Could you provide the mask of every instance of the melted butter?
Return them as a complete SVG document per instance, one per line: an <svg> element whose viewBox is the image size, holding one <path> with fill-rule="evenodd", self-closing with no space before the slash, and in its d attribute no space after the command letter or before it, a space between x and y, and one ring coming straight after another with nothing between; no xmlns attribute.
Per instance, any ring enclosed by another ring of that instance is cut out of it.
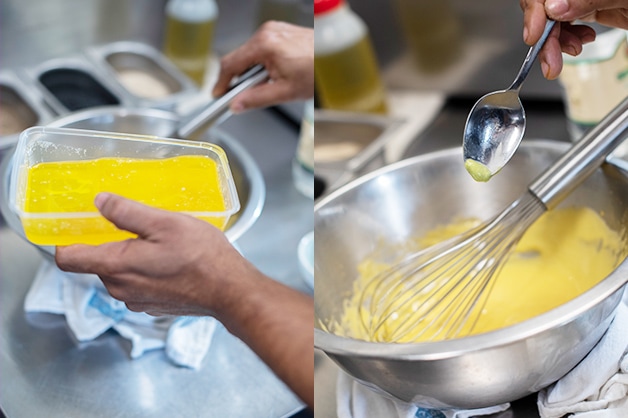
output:
<svg viewBox="0 0 628 418"><path fill-rule="evenodd" d="M618 234L609 228L598 214L589 208L563 208L544 213L526 232L499 274L494 277L493 285L484 302L475 308L472 315L478 317L477 321L468 321L463 328L460 335L474 335L498 329L524 321L559 306L585 292L611 273L626 255L625 245ZM346 300L340 323L331 325L332 333L370 341L420 342L447 338L433 332L435 328L433 323L427 333L422 325L436 319L429 315L400 339L393 335L400 324L416 322L411 315L434 298L446 294L448 282L444 281L412 296L412 300L391 314L377 331L367 330L363 324L369 324L372 319L379 323L381 317L372 318L369 309L359 309L361 304L373 300L388 305L394 300L399 300L400 280L394 279L387 283L386 288L372 286L372 278L390 266L372 259L365 259L358 267L359 277L354 284L354 294ZM465 220L432 230L418 241L424 247L447 239L474 226L477 222ZM452 307L444 317L450 316L454 312ZM409 290L403 287L403 296L408 295ZM444 319L439 317L436 324Z"/></svg>
<svg viewBox="0 0 628 418"><path fill-rule="evenodd" d="M475 181L480 182L487 182L492 178L492 174L489 168L485 165L477 161L470 159L465 159L465 168Z"/></svg>
<svg viewBox="0 0 628 418"><path fill-rule="evenodd" d="M119 230L112 224L99 215L94 203L95 196L100 192L111 192L162 209L181 212L220 212L225 210L225 199L220 183L216 161L204 156L179 156L165 159L145 159L105 158L90 160L40 163L30 168L27 174L26 196L22 221L27 238L33 243L41 245L66 245L74 243L97 244L129 238L135 235ZM219 216L197 216L223 229L227 219Z"/></svg>

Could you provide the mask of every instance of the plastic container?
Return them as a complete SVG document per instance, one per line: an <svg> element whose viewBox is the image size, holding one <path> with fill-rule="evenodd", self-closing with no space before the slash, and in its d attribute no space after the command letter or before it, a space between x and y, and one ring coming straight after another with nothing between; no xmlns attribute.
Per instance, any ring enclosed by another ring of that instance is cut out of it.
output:
<svg viewBox="0 0 628 418"><path fill-rule="evenodd" d="M164 54L173 61L178 68L201 86L203 85L209 56L211 51L215 23L218 17L218 8L215 0L169 0L166 6L166 18L167 22L164 45Z"/></svg>
<svg viewBox="0 0 628 418"><path fill-rule="evenodd" d="M240 204L226 155L220 147L209 143L147 136L61 128L35 127L26 130L20 135L14 156L9 189L9 203L20 219L27 239L36 245L98 244L135 237L132 233L119 230L99 213L92 201L99 192L112 192L157 208L185 213L204 220L224 230L230 217L239 210Z"/></svg>
<svg viewBox="0 0 628 418"><path fill-rule="evenodd" d="M612 29L598 35L594 42L584 45L582 53L575 57L563 53L564 64L559 79L563 87L564 98L568 119L568 130L573 141L577 141L590 129L595 125L628 95L628 43L626 39L627 31L619 29Z"/></svg>
<svg viewBox="0 0 628 418"><path fill-rule="evenodd" d="M380 113L387 113L386 96L375 54L370 39L368 29L363 20L346 5L343 0L314 0L315 54L315 75L316 89L321 108L348 111Z"/></svg>

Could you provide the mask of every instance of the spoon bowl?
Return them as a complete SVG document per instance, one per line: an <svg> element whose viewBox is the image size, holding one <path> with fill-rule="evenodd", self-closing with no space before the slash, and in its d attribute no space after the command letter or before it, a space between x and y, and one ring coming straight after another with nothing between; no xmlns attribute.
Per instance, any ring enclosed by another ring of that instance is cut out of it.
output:
<svg viewBox="0 0 628 418"><path fill-rule="evenodd" d="M487 181L500 170L516 151L522 139L525 130L526 122L525 111L516 90L509 89L490 93L479 99L472 109L466 121L464 134L463 153L466 167L476 181ZM473 169L469 167L472 161L482 164ZM487 170L480 168L484 166Z"/></svg>
<svg viewBox="0 0 628 418"><path fill-rule="evenodd" d="M543 34L537 43L529 49L528 53L512 85L507 89L487 94L478 100L468 115L464 130L463 153L466 168L476 181L487 181L504 167L516 151L524 135L526 123L525 112L519 97L519 91L531 68L533 63L556 22L548 19Z"/></svg>

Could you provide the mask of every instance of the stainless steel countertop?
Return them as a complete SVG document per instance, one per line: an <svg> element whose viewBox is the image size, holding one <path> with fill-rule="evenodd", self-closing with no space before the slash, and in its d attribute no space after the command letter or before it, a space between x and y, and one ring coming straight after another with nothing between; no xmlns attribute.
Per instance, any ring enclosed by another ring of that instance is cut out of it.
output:
<svg viewBox="0 0 628 418"><path fill-rule="evenodd" d="M201 370L197 371L177 367L170 363L163 350L152 351L135 360L130 359L128 342L111 330L88 345L76 345L65 326L48 329L35 328L27 322L23 309L23 301L42 259L36 249L3 225L0 231L0 365L1 376L0 406L8 418L19 417L167 417L287 417L304 407L295 396L248 347L222 327L218 328ZM307 293L313 294L300 277L297 258L297 245L301 237L313 229L312 200L301 195L292 184L291 163L297 145L298 131L272 112L267 110L252 112L232 118L221 127L244 145L259 165L264 177L267 189L266 203L259 220L236 242L242 253L264 273L287 285Z"/></svg>

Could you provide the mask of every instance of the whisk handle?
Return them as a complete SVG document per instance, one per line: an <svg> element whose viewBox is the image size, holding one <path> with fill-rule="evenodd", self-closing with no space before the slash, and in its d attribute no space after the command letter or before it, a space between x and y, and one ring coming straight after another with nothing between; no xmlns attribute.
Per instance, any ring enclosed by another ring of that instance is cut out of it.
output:
<svg viewBox="0 0 628 418"><path fill-rule="evenodd" d="M530 184L529 190L541 200L548 209L553 208L599 167L603 164L607 156L628 137L628 96L606 116L590 131L584 137L574 144L570 150L559 159L547 170Z"/></svg>

